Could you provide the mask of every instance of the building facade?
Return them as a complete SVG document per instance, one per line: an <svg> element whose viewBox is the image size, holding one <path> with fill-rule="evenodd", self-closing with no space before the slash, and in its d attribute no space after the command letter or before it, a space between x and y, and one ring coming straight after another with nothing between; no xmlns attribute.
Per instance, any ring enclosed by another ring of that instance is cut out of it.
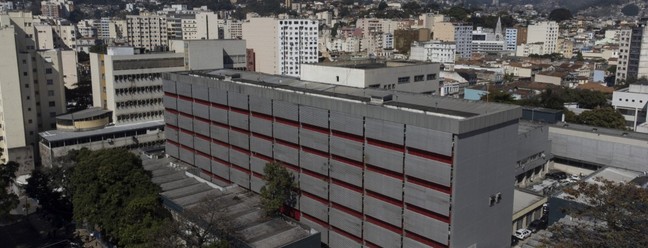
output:
<svg viewBox="0 0 648 248"><path fill-rule="evenodd" d="M168 44L167 18L166 16L152 15L128 15L126 19L127 23L127 37L128 43L132 46L140 48L144 48L151 51L163 51L167 49Z"/></svg>
<svg viewBox="0 0 648 248"><path fill-rule="evenodd" d="M0 147L2 151L0 162L15 161L22 165L18 174L28 173L33 167L38 155L33 153L36 149L38 141L38 132L56 127L55 116L66 112L64 89L62 51L57 49L37 50L37 31L35 26L38 22L29 12L11 12L6 15L0 15L0 53L6 57L0 61L0 117Z"/></svg>
<svg viewBox="0 0 648 248"><path fill-rule="evenodd" d="M279 161L296 177L300 190L298 200L288 212L301 222L321 232L323 242L332 247L377 246L396 247L503 247L510 244L514 171L518 133L518 122L521 112L518 107L471 102L441 97L339 86L333 89L327 84L305 82L285 77L227 70L198 74L166 74L164 82L166 153L177 161L199 168L201 177L224 184L233 183L258 193L263 184L263 169L266 162Z"/></svg>
<svg viewBox="0 0 648 248"><path fill-rule="evenodd" d="M646 116L648 101L648 85L632 84L627 88L614 91L612 98L612 104L616 110L620 112L624 117L626 121L626 126L633 130L637 130L637 127L647 122Z"/></svg>
<svg viewBox="0 0 648 248"><path fill-rule="evenodd" d="M642 77L648 77L648 66L645 64L648 63L648 58L645 54L648 49L648 45L643 44L648 41L648 35L644 35L648 32L648 26L644 20L637 25L631 28L621 30L619 34L619 39L618 62L616 76L616 82L617 84L638 79Z"/></svg>
<svg viewBox="0 0 648 248"><path fill-rule="evenodd" d="M528 26L527 39L527 43L543 43L543 54L550 54L556 52L557 45L559 33L559 28L558 24L554 21L545 21L534 24Z"/></svg>
<svg viewBox="0 0 648 248"><path fill-rule="evenodd" d="M299 76L300 68L300 64L314 63L318 63L318 22L314 20L298 19L253 18L242 24L243 39L247 41L247 47L254 50L256 57L256 71L265 73L294 76Z"/></svg>
<svg viewBox="0 0 648 248"><path fill-rule="evenodd" d="M423 61L433 62L451 65L454 64L456 53L456 45L452 42L429 41L431 42L413 42L410 51L410 60Z"/></svg>
<svg viewBox="0 0 648 248"><path fill-rule="evenodd" d="M505 46L505 50L515 52L517 47L517 42L518 30L514 28L508 28L506 29L505 30L505 40L506 44Z"/></svg>

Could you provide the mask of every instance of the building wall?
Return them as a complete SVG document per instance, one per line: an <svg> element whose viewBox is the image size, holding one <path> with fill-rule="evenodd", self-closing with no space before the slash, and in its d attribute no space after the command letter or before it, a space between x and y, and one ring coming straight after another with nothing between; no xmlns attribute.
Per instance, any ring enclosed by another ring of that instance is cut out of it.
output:
<svg viewBox="0 0 648 248"><path fill-rule="evenodd" d="M187 77L173 74L164 83L165 96L166 148L168 155L201 169L207 180L233 183L256 192L262 187L263 166L270 161L280 161L296 178L302 193L295 208L301 213L297 219L321 232L323 241L332 247L375 246L398 247L452 246L466 247L472 244L488 247L503 247L509 243L513 187L510 181L499 179L515 177L510 167L515 163L515 155L510 154L517 144L517 120L461 135L419 126L389 121L397 112L413 123L428 118L421 114L344 101L271 90L202 78ZM501 192L503 199L495 206L488 206L488 196ZM319 107L330 104L330 109Z"/></svg>
<svg viewBox="0 0 648 248"><path fill-rule="evenodd" d="M149 15L137 15L139 16L129 15L126 20L127 20L128 33L127 38L130 45L137 47L142 47L152 51L161 51L166 49L168 40L167 31L167 21L165 16Z"/></svg>
<svg viewBox="0 0 648 248"><path fill-rule="evenodd" d="M550 54L556 52L558 36L559 34L559 27L557 23L552 21L550 22L544 21L528 26L527 43L543 42L543 48L544 54Z"/></svg>
<svg viewBox="0 0 648 248"><path fill-rule="evenodd" d="M278 27L276 20L273 18L253 18L242 24L242 37L247 43L247 48L255 50L255 71L270 74L277 74L279 67L277 63L278 59L278 40L276 35Z"/></svg>
<svg viewBox="0 0 648 248"><path fill-rule="evenodd" d="M609 166L638 171L648 171L648 164L644 161L648 161L648 142L644 139L610 135L584 130L576 130L551 126L549 129L549 138L551 141L552 154L557 157L574 161L603 166Z"/></svg>
<svg viewBox="0 0 648 248"><path fill-rule="evenodd" d="M535 78L534 80L535 82L548 83L556 85L561 85L562 79L559 77L546 75L540 74L535 74Z"/></svg>
<svg viewBox="0 0 648 248"><path fill-rule="evenodd" d="M0 60L0 69L2 76L0 82L1 115L2 125L0 128L2 131L2 145L4 162L6 162L7 155L10 148L24 147L28 144L25 136L27 131L24 122L23 110L25 107L23 101L24 97L21 91L22 81L20 72L26 70L25 66L20 66L15 37L15 32L13 27L2 27L0 30L0 43L3 44L0 48L0 54L4 54L4 59Z"/></svg>

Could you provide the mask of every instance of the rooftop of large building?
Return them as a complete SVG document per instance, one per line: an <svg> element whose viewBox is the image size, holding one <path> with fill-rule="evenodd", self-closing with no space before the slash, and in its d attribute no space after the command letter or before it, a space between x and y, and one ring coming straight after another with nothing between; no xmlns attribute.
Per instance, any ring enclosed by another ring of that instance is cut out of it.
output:
<svg viewBox="0 0 648 248"><path fill-rule="evenodd" d="M359 69L363 69L367 70L372 69L388 68L397 67L412 66L417 65L436 64L434 63L423 62L407 61L388 61L366 60L353 60L349 61L342 61L330 62L314 64L308 64L308 66L336 67L352 68Z"/></svg>
<svg viewBox="0 0 648 248"><path fill-rule="evenodd" d="M560 122L556 124L549 127L556 128L561 128L576 131L586 132L593 133L600 135L604 135L621 137L629 139L633 139L645 141L648 141L648 133L642 133L624 130L605 128L569 123Z"/></svg>
<svg viewBox="0 0 648 248"><path fill-rule="evenodd" d="M165 125L163 120L155 120L153 121L145 122L141 122L129 124L110 126L100 129L93 130L81 132L71 132L63 130L51 130L39 133L40 137L44 140L48 142L53 142L71 140L85 138L90 138L96 136L102 136L116 134L122 134L122 136L118 136L123 138L123 133L127 132L140 129L157 128L161 128Z"/></svg>
<svg viewBox="0 0 648 248"><path fill-rule="evenodd" d="M290 77L224 69L210 71L175 73L168 78L186 82L192 81L211 88L215 84L191 79L198 77L224 81L235 84L252 86L260 88L269 89L279 92L290 92L302 94L307 96L341 100L347 102L377 106L389 109L399 110L399 113L406 112L420 114L427 117L423 118L413 117L410 122L422 123L427 126L432 125L427 116L446 125L449 132L463 132L475 130L505 122L517 120L522 115L520 106L457 99L424 94L411 93L372 88L360 88L305 81ZM409 120L396 119L397 115L386 119L405 123ZM382 111L381 115L384 115L390 111ZM188 76L187 78L180 80L184 76Z"/></svg>

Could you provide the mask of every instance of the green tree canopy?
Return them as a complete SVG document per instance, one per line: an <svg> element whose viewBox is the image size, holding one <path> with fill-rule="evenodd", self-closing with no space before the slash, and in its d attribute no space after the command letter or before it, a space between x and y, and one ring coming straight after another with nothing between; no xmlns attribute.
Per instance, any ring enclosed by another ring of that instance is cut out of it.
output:
<svg viewBox="0 0 648 248"><path fill-rule="evenodd" d="M550 228L552 236L544 241L548 247L648 247L648 199L648 191L631 183L616 183L598 178L596 183L580 182L576 187L564 189L566 193L576 199L582 199L584 204L575 205L557 211L565 211L568 215L585 221L580 221L575 225L558 222Z"/></svg>
<svg viewBox="0 0 648 248"><path fill-rule="evenodd" d="M548 17L549 19L557 22L561 22L567 20L569 20L573 18L571 11L567 9L563 8L557 8L559 9L554 9L549 15Z"/></svg>
<svg viewBox="0 0 648 248"><path fill-rule="evenodd" d="M608 107L604 108L599 108L585 111L576 117L577 124L582 124L594 126L607 128L620 129L624 130L627 129L625 120L623 116L618 112L611 108Z"/></svg>
<svg viewBox="0 0 648 248"><path fill-rule="evenodd" d="M275 216L279 215L281 210L285 205L290 206L294 206L295 197L293 189L297 187L294 177L285 167L278 162L267 163L264 169L265 177L267 181L265 186L262 187L260 191L261 199L261 205L267 216Z"/></svg>
<svg viewBox="0 0 648 248"><path fill-rule="evenodd" d="M457 21L466 21L469 16L470 12L466 9L461 7L455 6L453 6L444 13L445 14L449 16L451 18Z"/></svg>
<svg viewBox="0 0 648 248"><path fill-rule="evenodd" d="M163 208L158 197L159 187L151 182L151 174L143 169L140 158L126 150L120 149L110 149L95 151L82 149L76 157L77 164L70 180L73 190L73 211L74 219L80 223L87 223L98 226L104 234L120 246L131 247L146 244L148 235L143 234L156 232L160 225L169 218L169 213Z"/></svg>
<svg viewBox="0 0 648 248"><path fill-rule="evenodd" d="M388 5L384 0L380 2L378 6L378 10L382 11L386 9L388 6Z"/></svg>
<svg viewBox="0 0 648 248"><path fill-rule="evenodd" d="M56 212L67 218L71 218L72 208L71 195L69 190L70 186L69 178L70 178L72 167L54 167L52 168L42 168L33 171L30 178L27 181L28 183L25 189L27 195L38 200L40 205L45 209Z"/></svg>
<svg viewBox="0 0 648 248"><path fill-rule="evenodd" d="M19 164L12 161L10 161L5 164L0 165L0 218L1 218L9 214L10 211L18 206L19 202L18 196L10 191L10 187L13 183L16 177L16 172L19 168Z"/></svg>
<svg viewBox="0 0 648 248"><path fill-rule="evenodd" d="M625 5L621 10L624 15L629 16L636 16L639 14L640 10L640 9L637 5L630 3L632 4Z"/></svg>
<svg viewBox="0 0 648 248"><path fill-rule="evenodd" d="M516 102L512 95L509 93L504 91L498 90L491 90L486 94L482 95L480 100L484 101L500 103L515 104Z"/></svg>

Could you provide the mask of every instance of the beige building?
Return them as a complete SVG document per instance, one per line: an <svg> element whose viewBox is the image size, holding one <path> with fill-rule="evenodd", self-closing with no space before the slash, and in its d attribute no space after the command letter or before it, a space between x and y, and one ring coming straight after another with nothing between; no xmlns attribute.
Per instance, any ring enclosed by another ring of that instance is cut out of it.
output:
<svg viewBox="0 0 648 248"><path fill-rule="evenodd" d="M62 51L56 49L42 50L37 50L35 19L27 12L11 12L6 15L0 15L0 52L4 57L0 62L0 116L0 149L2 153L0 157L0 162L15 161L21 164L20 174L28 173L33 167L36 159L34 151L39 139L38 132L56 127L55 117L66 111L63 81L63 66Z"/></svg>
<svg viewBox="0 0 648 248"><path fill-rule="evenodd" d="M543 43L543 54L549 54L557 52L561 52L557 49L558 45L559 27L557 23L553 21L544 21L528 26L527 39L527 43Z"/></svg>
<svg viewBox="0 0 648 248"><path fill-rule="evenodd" d="M129 15L126 20L127 24L127 39L129 44L135 47L142 48L152 51L163 51L167 49L168 45L167 20L167 16L144 14L139 15Z"/></svg>
<svg viewBox="0 0 648 248"><path fill-rule="evenodd" d="M445 22L439 22L435 23L432 31L433 36L432 39L434 40L450 42L454 42L456 46L456 51L459 58L469 59L472 55L472 35L473 27L470 25L461 23Z"/></svg>
<svg viewBox="0 0 648 248"><path fill-rule="evenodd" d="M256 71L270 74L274 74L294 76L299 76L301 64L312 63L318 63L318 22L313 20L299 19L254 18L252 18L242 24L242 31L243 39L247 41L247 48L252 49L255 54L255 65Z"/></svg>

